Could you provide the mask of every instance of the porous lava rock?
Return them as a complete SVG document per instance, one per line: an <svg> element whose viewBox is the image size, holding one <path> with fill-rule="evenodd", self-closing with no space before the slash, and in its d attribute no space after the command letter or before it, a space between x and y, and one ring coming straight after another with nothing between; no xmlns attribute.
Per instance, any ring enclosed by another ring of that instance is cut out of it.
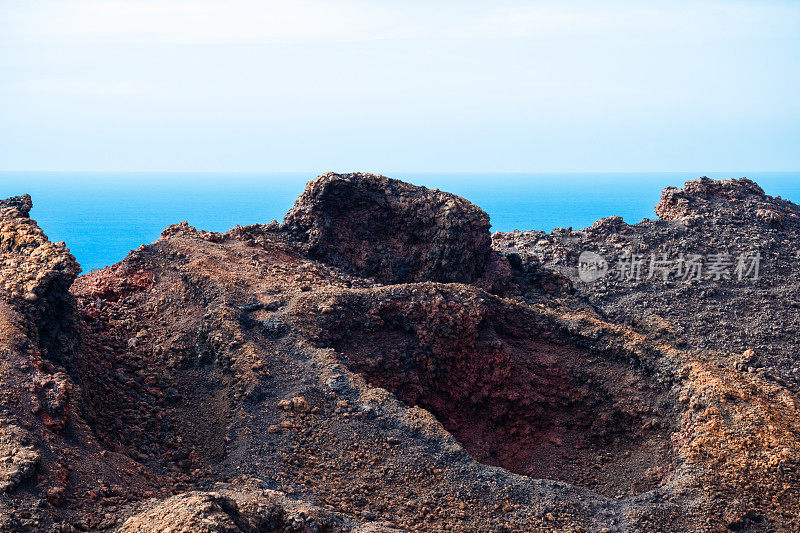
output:
<svg viewBox="0 0 800 533"><path fill-rule="evenodd" d="M21 217L28 217L29 213L33 206L31 195L26 194L24 195L0 200L0 215L4 218L11 218L12 216Z"/></svg>
<svg viewBox="0 0 800 533"><path fill-rule="evenodd" d="M491 253L490 221L487 214L463 198L437 190L432 190L382 176L362 173L346 174L327 173L311 182L284 219L284 227L307 243L312 256L348 270L362 277L372 277L383 283L398 283L420 281L457 282L470 283L480 278Z"/></svg>
<svg viewBox="0 0 800 533"><path fill-rule="evenodd" d="M684 188L668 187L662 193L661 199L654 209L661 220L675 221L687 218L712 217L718 218L725 217L731 220L758 219L772 225L781 226L786 222L796 224L800 218L800 211L797 206L786 200L767 196L759 185L746 178L723 180L714 180L703 177L686 183Z"/></svg>
<svg viewBox="0 0 800 533"><path fill-rule="evenodd" d="M9 302L22 299L32 303L37 301L39 297L48 296L57 299L63 299L76 276L80 273L80 269L74 258L69 252L64 243L51 243L29 214L33 204L29 195L0 201L0 275L3 282L0 286L0 297Z"/></svg>

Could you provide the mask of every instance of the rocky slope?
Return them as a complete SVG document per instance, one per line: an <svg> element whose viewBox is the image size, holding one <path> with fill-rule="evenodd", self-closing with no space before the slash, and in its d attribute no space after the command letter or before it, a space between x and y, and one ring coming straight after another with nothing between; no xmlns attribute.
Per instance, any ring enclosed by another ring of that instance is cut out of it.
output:
<svg viewBox="0 0 800 533"><path fill-rule="evenodd" d="M29 216L32 201L27 196L0 202L0 529L12 531L360 531L787 531L800 529L800 419L798 415L797 308L798 206L765 195L753 182L700 180L666 190L657 211L661 219L631 226L614 217L581 231L490 233L488 216L464 199L378 176L326 174L310 184L283 223L237 227L224 234L199 231L183 223L168 227L158 241L132 252L121 263L77 278L80 269L62 243L51 244ZM736 260L760 254L759 273ZM684 275L698 260L701 255L702 275ZM576 267L589 259L598 277Z"/></svg>

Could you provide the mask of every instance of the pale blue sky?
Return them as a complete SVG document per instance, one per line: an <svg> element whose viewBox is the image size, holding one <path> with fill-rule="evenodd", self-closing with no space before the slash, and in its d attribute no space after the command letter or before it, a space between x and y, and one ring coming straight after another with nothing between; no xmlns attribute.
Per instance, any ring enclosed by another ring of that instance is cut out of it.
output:
<svg viewBox="0 0 800 533"><path fill-rule="evenodd" d="M117 0L0 0L0 170L281 171L369 170L378 172L709 171L800 170L800 2L780 1L472 1L413 0L395 1Z"/></svg>

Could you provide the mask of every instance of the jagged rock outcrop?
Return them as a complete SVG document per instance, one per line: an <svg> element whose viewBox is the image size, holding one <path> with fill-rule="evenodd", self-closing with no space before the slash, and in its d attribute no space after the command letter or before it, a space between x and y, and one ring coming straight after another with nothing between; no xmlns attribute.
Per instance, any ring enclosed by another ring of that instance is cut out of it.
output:
<svg viewBox="0 0 800 533"><path fill-rule="evenodd" d="M50 242L42 230L28 215L33 203L29 195L3 200L0 204L0 299L19 310L27 323L28 333L46 357L56 360L68 357L74 340L70 337L73 330L71 322L72 318L71 296L68 291L80 271L80 267L64 244Z"/></svg>
<svg viewBox="0 0 800 533"><path fill-rule="evenodd" d="M29 508L37 505L24 496L33 488L42 498L57 501L64 488L66 468L61 461L66 459L67 439L63 432L68 423L72 424L69 440L74 447L86 434L76 413L78 387L65 371L64 365L68 365L76 342L76 328L72 298L68 290L81 270L63 243L51 243L28 213L33 205L28 195L0 202L0 491L9 494L4 499L0 496L0 530L33 530L41 525L42 516Z"/></svg>
<svg viewBox="0 0 800 533"><path fill-rule="evenodd" d="M28 217L29 213L33 206L31 195L26 194L21 196L4 199L0 199L0 217L4 218L21 217Z"/></svg>
<svg viewBox="0 0 800 533"><path fill-rule="evenodd" d="M371 174L342 174L328 173L311 182L284 219L284 225L290 232L308 243L310 255L364 277L373 277L383 283L396 283L420 281L457 282L470 283L480 278L491 255L490 221L487 214L464 199L448 193L416 186L393 179Z"/></svg>
<svg viewBox="0 0 800 533"><path fill-rule="evenodd" d="M720 218L724 217L733 220L747 220L758 219L771 225L782 226L785 222L795 224L800 220L800 209L789 201L767 196L761 187L751 180L745 178L725 180L714 180L705 177L687 182L684 188L669 187L664 190L660 201L655 208L656 214L663 220L679 220L687 218L713 217Z"/></svg>
<svg viewBox="0 0 800 533"><path fill-rule="evenodd" d="M65 243L53 243L49 241L35 221L29 218L29 212L32 207L30 195L0 201L0 280L0 297L7 301L22 299L29 302L36 302L41 296L53 299L63 298L80 270L74 258L66 248Z"/></svg>
<svg viewBox="0 0 800 533"><path fill-rule="evenodd" d="M75 343L75 328L71 296L68 290L81 270L64 243L51 243L29 214L33 204L29 195L0 201L0 340L4 341L0 348L6 355L6 364L0 370L6 388L20 376L28 374L29 381L26 385L34 395L30 400L33 409L45 423L53 427L63 426L70 386L65 381L65 376L47 363L68 361ZM9 407L22 400L23 390L6 390L4 395ZM31 363L40 367L36 373L27 373L24 365ZM24 356L23 368L12 363L20 356ZM15 426L5 425L3 431Z"/></svg>

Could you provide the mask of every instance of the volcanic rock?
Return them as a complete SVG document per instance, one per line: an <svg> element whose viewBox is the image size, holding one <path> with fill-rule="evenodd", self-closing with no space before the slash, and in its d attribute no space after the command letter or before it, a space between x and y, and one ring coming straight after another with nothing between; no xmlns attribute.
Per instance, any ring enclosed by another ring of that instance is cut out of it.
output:
<svg viewBox="0 0 800 533"><path fill-rule="evenodd" d="M11 425L7 422L0 422L0 461L0 493L12 490L23 481L32 475L41 458L39 452L30 444L32 440L28 432L19 426Z"/></svg>
<svg viewBox="0 0 800 533"><path fill-rule="evenodd" d="M660 201L654 209L661 220L678 220L690 217L723 217L733 220L743 220L755 218L774 225L781 225L786 217L797 223L800 213L799 207L788 201L770 197L753 181L745 178L725 180L714 180L704 177L687 183L683 189L669 187L664 190Z"/></svg>
<svg viewBox="0 0 800 533"><path fill-rule="evenodd" d="M458 282L468 283L477 280L482 274L491 253L490 221L485 212L462 198L437 190L431 190L381 176L368 174L342 174L328 173L311 182L284 219L284 225L292 234L307 242L311 256L348 270L362 277L373 277L383 283L399 283L419 281Z"/></svg>
<svg viewBox="0 0 800 533"><path fill-rule="evenodd" d="M27 194L26 195L0 200L0 217L4 218L21 217L28 217L29 213L33 206L31 196Z"/></svg>
<svg viewBox="0 0 800 533"><path fill-rule="evenodd" d="M79 268L63 245L50 244L22 205L2 208L0 333L0 519L2 531L520 531L795 531L800 529L800 437L797 288L799 243L794 204L767 196L753 182L700 180L666 192L658 209L663 218L630 225L614 216L581 231L495 233L488 248L488 216L463 199L376 176L328 174L311 184L283 223L237 227L221 235L178 223L116 265L75 278ZM761 253L761 275L737 276L734 259L728 274L684 280L675 274L637 277L617 274L617 258ZM586 249L608 260L609 273L588 283L579 276L578 257Z"/></svg>

